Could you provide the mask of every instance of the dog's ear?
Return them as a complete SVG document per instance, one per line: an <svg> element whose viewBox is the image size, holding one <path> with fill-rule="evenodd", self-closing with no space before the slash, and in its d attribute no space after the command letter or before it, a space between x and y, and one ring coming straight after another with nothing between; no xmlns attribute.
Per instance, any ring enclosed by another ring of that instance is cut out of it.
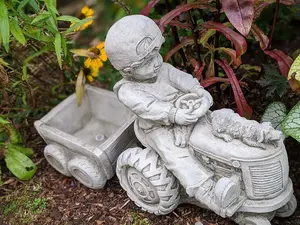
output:
<svg viewBox="0 0 300 225"><path fill-rule="evenodd" d="M260 124L262 125L262 127L267 129L272 128L273 128L272 125L272 123L270 122L264 122Z"/></svg>

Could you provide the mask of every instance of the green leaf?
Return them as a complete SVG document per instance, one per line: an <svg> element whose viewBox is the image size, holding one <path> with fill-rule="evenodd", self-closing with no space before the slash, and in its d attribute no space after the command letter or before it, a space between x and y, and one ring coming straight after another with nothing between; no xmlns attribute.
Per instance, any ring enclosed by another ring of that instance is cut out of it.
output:
<svg viewBox="0 0 300 225"><path fill-rule="evenodd" d="M9 138L6 132L5 131L1 131L0 129L0 144L2 141L2 143L6 142Z"/></svg>
<svg viewBox="0 0 300 225"><path fill-rule="evenodd" d="M15 128L10 126L8 129L9 129L10 134L9 139L10 137L10 143L15 144L21 144L22 142L22 138L20 134Z"/></svg>
<svg viewBox="0 0 300 225"><path fill-rule="evenodd" d="M77 22L81 20L76 17L65 15L64 15L62 16L57 17L57 20L62 21Z"/></svg>
<svg viewBox="0 0 300 225"><path fill-rule="evenodd" d="M8 52L9 48L9 38L10 30L8 16L8 11L4 0L0 0L0 32L4 48L5 48L6 52Z"/></svg>
<svg viewBox="0 0 300 225"><path fill-rule="evenodd" d="M18 178L21 180L28 180L32 178L35 173L37 169L36 165L32 162L30 158L20 152L13 150L11 151L7 151L6 155L5 156L5 160L7 168Z"/></svg>
<svg viewBox="0 0 300 225"><path fill-rule="evenodd" d="M0 118L0 125L3 125L11 123L10 122L6 120L1 117Z"/></svg>
<svg viewBox="0 0 300 225"><path fill-rule="evenodd" d="M41 30L39 29L29 29L28 27L28 30L24 32L25 35L33 39L44 42L48 43L52 43L54 40L54 38L50 36L46 36L45 34L41 33Z"/></svg>
<svg viewBox="0 0 300 225"><path fill-rule="evenodd" d="M282 124L283 130L285 134L292 137L298 141L299 143L300 141L300 102L298 102L291 110L288 114L285 120L284 120Z"/></svg>
<svg viewBox="0 0 300 225"><path fill-rule="evenodd" d="M50 7L49 5L49 10L54 14L59 15L58 11L57 11L56 7L55 7L51 5ZM55 17L56 19L56 16Z"/></svg>
<svg viewBox="0 0 300 225"><path fill-rule="evenodd" d="M52 17L50 19L46 21L47 27L48 30L54 34L57 34L55 33L59 32L57 25Z"/></svg>
<svg viewBox="0 0 300 225"><path fill-rule="evenodd" d="M29 1L32 1L30 0L22 0L19 5L17 9L18 12L22 9L27 5Z"/></svg>
<svg viewBox="0 0 300 225"><path fill-rule="evenodd" d="M47 6L48 8L48 6L52 6L56 7L56 0L44 0Z"/></svg>
<svg viewBox="0 0 300 225"><path fill-rule="evenodd" d="M269 104L264 113L261 119L261 122L271 122L272 126L276 129L282 131L282 129L281 125L287 115L287 110L285 105L281 102L274 102L270 104Z"/></svg>
<svg viewBox="0 0 300 225"><path fill-rule="evenodd" d="M14 17L10 20L10 27L12 35L15 37L17 41L18 41L23 45L27 44L26 43L26 40L23 34L22 30L19 25L18 22L18 20L16 16Z"/></svg>
<svg viewBox="0 0 300 225"><path fill-rule="evenodd" d="M32 157L34 154L34 152L32 148L26 148L21 145L9 143L7 148L9 152L10 151L17 151L27 156L28 157Z"/></svg>
<svg viewBox="0 0 300 225"><path fill-rule="evenodd" d="M37 0L29 0L29 1L30 6L35 10L33 11L38 12L39 11L39 7L36 1Z"/></svg>
<svg viewBox="0 0 300 225"><path fill-rule="evenodd" d="M86 18L84 19L79 21L69 28L64 32L64 35L66 35L78 29L84 24L94 19L93 17L88 17L90 18Z"/></svg>
<svg viewBox="0 0 300 225"><path fill-rule="evenodd" d="M298 56L294 61L290 69L288 74L288 78L289 80L293 78L297 80L298 81L300 81L300 55L298 55Z"/></svg>
<svg viewBox="0 0 300 225"><path fill-rule="evenodd" d="M63 50L65 58L66 57L68 53L68 51L66 41L64 37L62 35L61 37L61 43Z"/></svg>
<svg viewBox="0 0 300 225"><path fill-rule="evenodd" d="M26 92L24 92L21 99L22 99L23 104L26 105L27 105L27 100L26 99L27 97Z"/></svg>
<svg viewBox="0 0 300 225"><path fill-rule="evenodd" d="M36 24L36 23L44 21L48 19L48 17L49 19L51 15L47 12L39 14L37 17L35 17L31 23L32 24Z"/></svg>
<svg viewBox="0 0 300 225"><path fill-rule="evenodd" d="M80 72L77 78L76 85L76 94L77 104L79 107L82 103L85 92L84 89L85 91L85 78L84 74L82 70L80 70Z"/></svg>
<svg viewBox="0 0 300 225"><path fill-rule="evenodd" d="M10 65L6 62L1 58L0 59L0 64L6 67L7 67ZM0 39L1 39L1 38L0 37Z"/></svg>
<svg viewBox="0 0 300 225"><path fill-rule="evenodd" d="M55 40L54 45L57 58L58 62L60 68L62 69L61 51L61 37L60 33L57 33L55 36Z"/></svg>
<svg viewBox="0 0 300 225"><path fill-rule="evenodd" d="M281 97L282 97L289 87L289 85L287 79L279 73L279 72L276 68L276 67L268 65L263 65L264 71L265 72L264 77L259 80L258 83L264 87L266 87L267 94L266 95L267 97L272 96L273 96L275 92L277 94Z"/></svg>
<svg viewBox="0 0 300 225"><path fill-rule="evenodd" d="M204 47L206 46L209 39L211 37L216 34L216 30L214 29L208 29L201 37L199 41L199 45L200 44Z"/></svg>
<svg viewBox="0 0 300 225"><path fill-rule="evenodd" d="M32 38L37 40L40 41L41 35L41 30L40 28L32 27L26 27L26 31L28 32L24 32L27 36L28 34L32 36Z"/></svg>
<svg viewBox="0 0 300 225"><path fill-rule="evenodd" d="M57 24L57 20L56 15L58 15L58 12L55 5L55 1L51 0L45 0L45 3L49 12L50 12L51 16L53 19L55 24Z"/></svg>

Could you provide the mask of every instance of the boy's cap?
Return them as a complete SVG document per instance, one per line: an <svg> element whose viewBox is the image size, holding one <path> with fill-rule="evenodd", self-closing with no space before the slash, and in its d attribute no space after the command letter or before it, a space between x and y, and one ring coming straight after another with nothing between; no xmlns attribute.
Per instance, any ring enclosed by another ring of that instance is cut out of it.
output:
<svg viewBox="0 0 300 225"><path fill-rule="evenodd" d="M124 17L115 23L109 30L106 37L105 44L105 50L108 57L113 66L118 70L120 70L131 66L131 64L140 60L147 56L154 48L160 48L162 43L165 41L159 28L154 21L147 17L142 15L131 15ZM150 44L144 52L140 54L138 54L136 49L138 45L144 38L151 38L152 42Z"/></svg>

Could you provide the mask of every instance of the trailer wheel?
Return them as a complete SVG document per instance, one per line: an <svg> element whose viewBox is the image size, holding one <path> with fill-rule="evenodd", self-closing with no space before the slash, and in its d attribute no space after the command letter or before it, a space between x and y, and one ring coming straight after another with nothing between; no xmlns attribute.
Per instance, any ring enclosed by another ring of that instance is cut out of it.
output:
<svg viewBox="0 0 300 225"><path fill-rule="evenodd" d="M68 168L73 177L76 178L79 182L88 187L94 189L98 189L102 188L105 184L107 180L106 176L104 175L98 167L97 164L89 160L85 157L79 156L81 157L76 157L70 160L68 164Z"/></svg>
<svg viewBox="0 0 300 225"><path fill-rule="evenodd" d="M63 147L56 144L50 144L46 146L44 150L44 155L49 164L55 169L62 174L63 174L67 176L71 176L71 174L68 169L67 167L67 163L68 159L65 152L66 151Z"/></svg>
<svg viewBox="0 0 300 225"><path fill-rule="evenodd" d="M167 169L157 153L149 148L143 149L137 147L128 149L119 156L117 163L116 173L120 181L122 188L127 191L129 198L134 201L136 205L140 206L144 210L157 215L164 215L173 211L179 203L180 197L179 193L180 187L178 182L174 175L170 172Z"/></svg>
<svg viewBox="0 0 300 225"><path fill-rule="evenodd" d="M292 195L292 196L288 203L287 203L282 207L276 211L276 215L274 216L279 217L287 217L291 216L294 212L297 206L297 200L295 196L296 195Z"/></svg>

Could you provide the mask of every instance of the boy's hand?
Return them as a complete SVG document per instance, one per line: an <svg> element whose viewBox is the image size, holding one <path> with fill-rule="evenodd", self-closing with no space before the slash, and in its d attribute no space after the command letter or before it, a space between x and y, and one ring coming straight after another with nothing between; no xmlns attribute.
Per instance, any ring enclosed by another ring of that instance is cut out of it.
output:
<svg viewBox="0 0 300 225"><path fill-rule="evenodd" d="M191 114L193 108L188 108L190 109L178 109L175 116L175 123L181 125L187 125L195 123L198 120L199 116L195 114Z"/></svg>

